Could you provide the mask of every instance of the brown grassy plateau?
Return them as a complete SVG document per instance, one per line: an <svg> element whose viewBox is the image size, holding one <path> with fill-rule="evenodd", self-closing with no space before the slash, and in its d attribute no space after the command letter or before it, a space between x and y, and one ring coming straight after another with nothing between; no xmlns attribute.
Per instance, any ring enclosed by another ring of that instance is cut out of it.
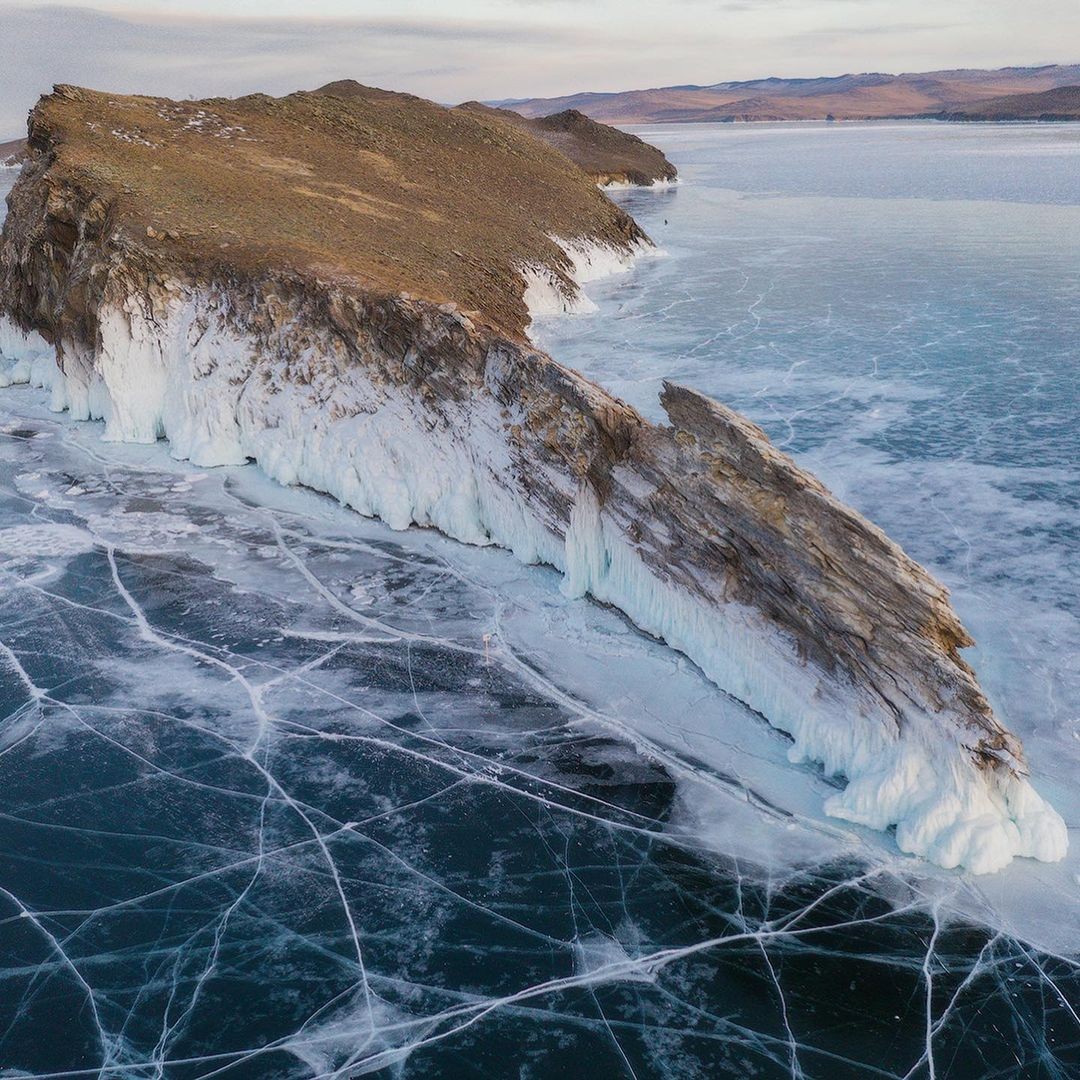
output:
<svg viewBox="0 0 1080 1080"><path fill-rule="evenodd" d="M567 258L549 236L584 237L621 245L642 235L636 225L559 151L501 121L417 98L353 85L349 98L314 93L189 101L117 95L63 86L42 100L32 117L31 148L56 155L50 175L107 203L115 229L177 263L250 273L267 264L383 294L407 293L434 302L452 301L479 322L519 337L528 323L518 266L542 263L565 275Z"/></svg>

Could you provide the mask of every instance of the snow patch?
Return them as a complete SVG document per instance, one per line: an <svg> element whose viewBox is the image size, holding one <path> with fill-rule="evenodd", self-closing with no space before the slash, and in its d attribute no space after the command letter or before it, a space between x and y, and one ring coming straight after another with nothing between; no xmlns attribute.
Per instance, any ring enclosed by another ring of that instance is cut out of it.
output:
<svg viewBox="0 0 1080 1080"><path fill-rule="evenodd" d="M80 528L65 524L43 523L30 525L21 525L0 529L0 556L11 557L67 557L94 551L95 542L91 534Z"/></svg>
<svg viewBox="0 0 1080 1080"><path fill-rule="evenodd" d="M198 526L186 517L159 511L130 511L103 515L87 515L86 524L98 541L130 553L157 554L174 550L181 550L190 545L191 539L198 534Z"/></svg>

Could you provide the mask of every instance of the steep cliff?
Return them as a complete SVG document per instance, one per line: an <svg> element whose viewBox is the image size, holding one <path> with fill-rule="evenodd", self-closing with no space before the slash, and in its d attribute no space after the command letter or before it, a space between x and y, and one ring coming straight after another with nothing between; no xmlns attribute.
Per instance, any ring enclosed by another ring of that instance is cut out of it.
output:
<svg viewBox="0 0 1080 1080"><path fill-rule="evenodd" d="M970 642L943 588L870 523L839 503L744 419L690 389L668 385L662 398L671 424L660 427L529 345L523 334L529 302L575 301L573 278L624 265L645 238L568 160L543 147L522 149L512 128L377 90L356 101L315 95L186 103L112 96L64 87L40 101L29 122L32 155L11 195L0 251L0 287L8 316L56 346L53 404L80 419L104 419L106 439L148 441L166 436L175 455L207 466L253 460L280 482L307 484L395 527L430 526L466 543L499 545L564 571L564 591L608 602L697 662L709 677L792 735L791 759L816 761L848 782L828 804L829 813L880 829L895 825L901 849L984 873L1020 855L1060 859L1066 844L1064 825L1030 786L1020 743L996 719L959 651Z"/></svg>

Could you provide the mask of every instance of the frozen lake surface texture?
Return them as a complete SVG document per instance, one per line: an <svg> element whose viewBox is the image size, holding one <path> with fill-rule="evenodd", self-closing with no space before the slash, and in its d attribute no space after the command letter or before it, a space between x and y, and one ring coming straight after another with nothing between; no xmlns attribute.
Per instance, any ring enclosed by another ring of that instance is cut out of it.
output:
<svg viewBox="0 0 1080 1080"><path fill-rule="evenodd" d="M168 447L102 444L100 427L49 413L43 390L0 390L0 1077L342 1079L364 1073L407 1078L715 1077L1070 1078L1080 1074L1080 125L697 125L647 129L684 175L680 187L616 194L670 256L590 287L597 313L541 323L538 342L656 418L661 378L700 387L741 411L944 580L979 645L968 654L1002 718L1025 739L1036 787L1066 818L1073 845L1062 864L1018 860L1000 874L976 878L901 856L891 838L824 817L831 780L786 760L787 739L611 610L561 596L557 574L418 530L395 533L311 492L278 488L252 467L199 470L169 459Z"/></svg>

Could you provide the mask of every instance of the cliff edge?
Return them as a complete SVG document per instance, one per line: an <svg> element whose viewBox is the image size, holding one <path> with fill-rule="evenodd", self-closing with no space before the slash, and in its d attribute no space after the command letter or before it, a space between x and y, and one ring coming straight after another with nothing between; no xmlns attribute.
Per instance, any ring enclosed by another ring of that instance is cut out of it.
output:
<svg viewBox="0 0 1080 1080"><path fill-rule="evenodd" d="M306 484L396 528L428 525L469 544L496 544L564 572L564 592L608 602L694 660L710 678L792 736L791 760L814 760L847 783L826 805L831 814L880 829L895 825L898 846L947 866L993 871L1018 854L1057 860L1066 850L1065 825L1030 785L1021 745L993 714L960 650L971 643L940 585L874 526L838 501L745 419L691 389L667 385L662 400L671 423L659 426L528 344L529 307L579 302L575 280L625 265L648 241L569 159L502 122L375 89L348 99L321 94L184 102L59 87L30 114L31 156L12 191L0 246L0 298L11 321L53 343L57 366L48 372L55 408L105 422L105 439L141 441L169 438L173 455L206 466L254 461L280 482Z"/></svg>

